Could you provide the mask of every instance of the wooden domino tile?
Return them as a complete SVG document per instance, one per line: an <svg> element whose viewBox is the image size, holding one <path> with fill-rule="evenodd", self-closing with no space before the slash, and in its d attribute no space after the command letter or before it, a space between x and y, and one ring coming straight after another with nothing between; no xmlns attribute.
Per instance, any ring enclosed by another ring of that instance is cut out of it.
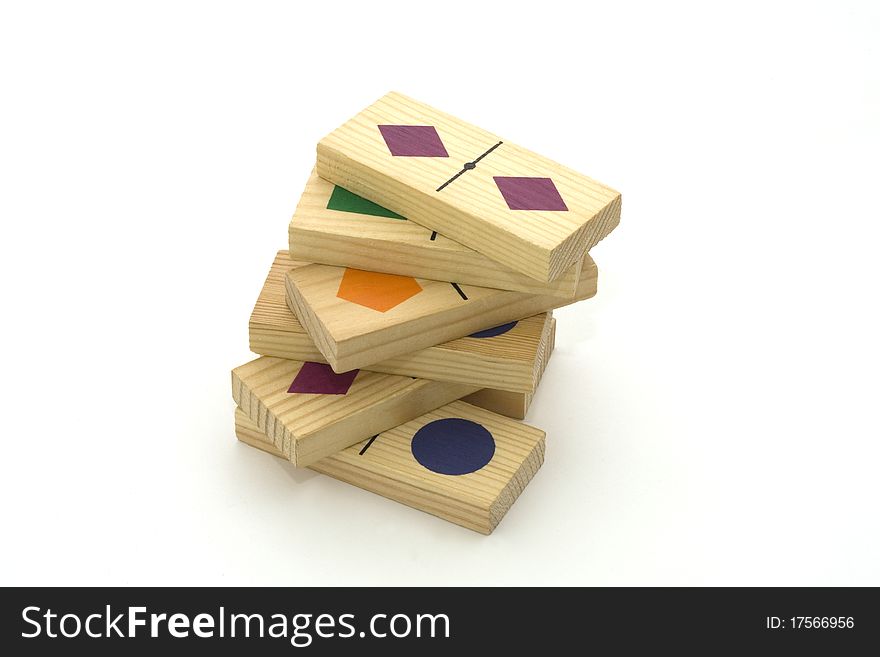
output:
<svg viewBox="0 0 880 657"><path fill-rule="evenodd" d="M304 466L347 447L353 443L419 416L423 413L476 391L474 386L355 370L336 375L325 363L295 361L270 357L261 357L232 370L232 391L234 400L271 440L276 448L295 465Z"/></svg>
<svg viewBox="0 0 880 657"><path fill-rule="evenodd" d="M542 341L548 330L548 314L541 313L517 322L506 331L482 337L465 337L400 355L371 364L368 369L385 373L462 383L514 393L532 393L540 375L539 357ZM326 361L285 301L285 273L304 264L291 260L286 251L278 251L252 313L249 324L250 349L257 354L297 360ZM483 399L492 399L490 393L484 393ZM511 402L507 401L504 406L509 408Z"/></svg>
<svg viewBox="0 0 880 657"><path fill-rule="evenodd" d="M311 469L484 534L492 532L543 463L545 439L543 431L462 402L458 400L310 464ZM283 456L274 443L244 412L238 410L235 416L236 434L241 441L276 455Z"/></svg>
<svg viewBox="0 0 880 657"><path fill-rule="evenodd" d="M312 264L290 270L285 274L286 300L333 370L340 372L355 368L373 367L375 363L510 322L593 296L596 292L597 270L590 256L586 254L576 295L571 299L455 284L325 265Z"/></svg>
<svg viewBox="0 0 880 657"><path fill-rule="evenodd" d="M485 388L462 398L463 401L507 417L521 420L525 418L534 396L534 392L514 392ZM539 358L539 377L543 376L544 371L555 346L555 340L556 318L550 318L550 330L546 342L542 343Z"/></svg>
<svg viewBox="0 0 880 657"><path fill-rule="evenodd" d="M508 141L398 93L389 93L321 140L317 148L317 171L322 178L479 252L502 265L542 282L553 281L619 224L621 194L600 183Z"/></svg>
<svg viewBox="0 0 880 657"><path fill-rule="evenodd" d="M290 255L293 259L311 263L334 265L462 284L571 298L574 294L582 264L580 259L551 283L543 283L502 265L475 251L320 178L313 170L289 226Z"/></svg>

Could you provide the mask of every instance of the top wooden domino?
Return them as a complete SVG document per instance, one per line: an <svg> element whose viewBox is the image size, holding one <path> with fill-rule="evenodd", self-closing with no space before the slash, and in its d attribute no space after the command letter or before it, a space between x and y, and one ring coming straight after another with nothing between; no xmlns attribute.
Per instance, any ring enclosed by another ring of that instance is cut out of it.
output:
<svg viewBox="0 0 880 657"><path fill-rule="evenodd" d="M317 171L323 178L445 236L459 242L516 271L543 282L551 282L619 224L621 194L581 174L454 117L392 91L321 140L317 147Z"/></svg>

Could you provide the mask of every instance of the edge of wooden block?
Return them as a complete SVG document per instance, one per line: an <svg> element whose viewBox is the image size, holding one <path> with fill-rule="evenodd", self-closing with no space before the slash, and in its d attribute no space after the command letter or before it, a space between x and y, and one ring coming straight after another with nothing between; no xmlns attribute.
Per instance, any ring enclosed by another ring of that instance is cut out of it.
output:
<svg viewBox="0 0 880 657"><path fill-rule="evenodd" d="M236 406L234 413L235 417L235 434L239 441L260 450L279 458L286 460L285 455L270 442L265 434L260 431L258 426L242 411L240 407Z"/></svg>
<svg viewBox="0 0 880 657"><path fill-rule="evenodd" d="M386 239L374 239L346 229L357 221L367 221L379 226L387 223L389 227L396 224L416 226L427 235L430 230L412 222L350 213L352 218L337 218L338 223L331 222L332 230L321 229L325 224L318 212L327 212L342 215L349 214L344 212L312 207L313 196L323 192L313 189L318 176L315 168L309 178L288 225L289 257L307 262L362 269L419 278L568 298L574 295L579 278L582 259L578 258L553 281L545 284L512 269L472 249L445 238L422 246L404 240ZM319 183L330 186L336 184L322 179ZM308 196L311 203L304 204Z"/></svg>
<svg viewBox="0 0 880 657"><path fill-rule="evenodd" d="M342 373L356 368L351 367L341 368L339 363L338 352L338 344L327 339L328 329L301 295L296 287L292 282L288 272L284 275L285 296L286 302L289 308L297 318L315 345L336 373Z"/></svg>
<svg viewBox="0 0 880 657"><path fill-rule="evenodd" d="M408 263L425 255L419 247L403 244L391 244L365 238L348 237L357 252L339 250L339 243L330 236L290 224L288 231L289 249L299 259L315 263L369 270L398 275L506 290L566 298L573 296L579 275L576 262L561 271L558 277L548 283L544 283L518 272L505 272L493 262L468 262L474 258L457 257L450 259L451 263L448 269L425 258L418 267ZM569 269L573 269L570 279L566 276Z"/></svg>
<svg viewBox="0 0 880 657"><path fill-rule="evenodd" d="M315 431L296 435L254 393L237 372L255 360L232 370L232 397L235 402L271 441L274 446L293 464L300 467L305 466L373 435L397 426L476 391L477 387L461 384L415 379L407 386L371 403L356 414L344 417Z"/></svg>
<svg viewBox="0 0 880 657"><path fill-rule="evenodd" d="M491 533L517 497L505 501L507 508L497 507L494 514L491 506L487 508L458 499L453 506L448 497L435 493L428 493L413 483L393 479L366 469L357 468L331 455L307 467L313 471L423 513L429 514L462 527L487 535ZM237 439L247 445L279 458L285 458L252 421L239 407L235 409L235 431Z"/></svg>
<svg viewBox="0 0 880 657"><path fill-rule="evenodd" d="M448 313L453 319L438 327L429 315L397 325L399 336L394 342L366 347L362 346L363 336L333 340L326 327L299 292L291 279L290 271L285 277L288 304L299 319L335 372L343 372L359 368L370 369L371 365L443 342L462 337L486 327L520 319L590 298L597 293L598 268L590 256L585 253L581 276L575 296L569 300L558 297L525 295L513 292L508 293L519 296L505 304L477 315L457 316L455 312ZM361 353L367 350L371 352L370 359L366 361ZM447 334L449 327L454 325L456 330Z"/></svg>
<svg viewBox="0 0 880 657"><path fill-rule="evenodd" d="M292 360L320 362L327 361L317 348L307 333L298 333L290 331L274 331L265 327L251 327L249 329L249 349L255 354ZM394 374L397 372L385 372Z"/></svg>
<svg viewBox="0 0 880 657"><path fill-rule="evenodd" d="M394 479L374 471L367 467L361 468L334 454L308 465L309 469L412 508L486 535L491 534L540 468L544 460L546 432L526 424L525 426L542 434L529 453L496 498L487 507L464 499L454 499L435 491L428 492L409 478ZM238 406L235 411L235 433L239 441L280 458L284 458L258 425ZM481 408L481 413L492 413Z"/></svg>
<svg viewBox="0 0 880 657"><path fill-rule="evenodd" d="M513 392L534 392L534 382L531 370L531 360L510 360L500 364L495 358L472 352L463 352L453 349L451 341L400 355L375 363L368 368L384 373L470 384L481 387ZM257 354L290 360L326 362L326 358L319 350L288 302L284 279L286 271L275 277L279 257L290 259L286 251L279 251L261 289L248 325L250 350ZM285 314L293 320L288 328L277 328L281 319L271 320L271 316L279 316ZM283 313L273 312L272 308L279 303L283 306ZM445 375L446 369L455 371L455 375ZM466 372L468 377L460 377L461 372ZM258 310L263 314L256 317Z"/></svg>
<svg viewBox="0 0 880 657"><path fill-rule="evenodd" d="M490 532L494 530L515 502L538 471L544 462L546 433L536 444L532 451L519 467L500 495L489 508Z"/></svg>
<svg viewBox="0 0 880 657"><path fill-rule="evenodd" d="M526 418L530 406L547 366L555 344L555 331L556 321L550 311L545 321L540 342L538 346L533 369L534 385L531 391L523 391L517 392L488 388L484 388L463 398L462 401L513 419L522 420Z"/></svg>
<svg viewBox="0 0 880 657"><path fill-rule="evenodd" d="M343 152L345 136L338 136L352 120L384 103L420 106L432 113L464 128L480 130L494 139L499 137L443 111L399 93L392 91L379 98L322 138L316 146L316 166L319 176L428 228L438 231L463 245L479 251L488 257L540 282L549 283L619 223L621 194L604 184L538 154L532 154L583 179L582 183L597 193L604 192L600 208L591 216L582 215L583 224L568 234L549 235L541 242L505 228L490 221L481 222L479 240L467 228L479 215L477 211L462 209L425 189L416 189L371 165L368 161L348 156ZM516 150L533 153L512 142L507 142Z"/></svg>
<svg viewBox="0 0 880 657"><path fill-rule="evenodd" d="M573 262L579 258L583 258L596 244L608 235L619 225L621 212L621 196L618 192L616 197L598 213L594 219L583 226L554 248L551 257L550 275L552 281Z"/></svg>
<svg viewBox="0 0 880 657"><path fill-rule="evenodd" d="M437 197L417 190L412 190L390 176L364 167L334 147L319 141L316 165L320 176L325 179L431 229L438 229L449 237L475 250L477 245L469 244L448 225L444 227L433 223L429 215L443 215L446 221L454 220L462 226L472 222L472 215L466 212L450 206ZM479 251L491 259L543 284L551 283L555 277L551 275L551 263L554 249L559 246L548 247L530 242L510 232L487 223L482 226L485 240L479 247ZM393 196L400 196L402 191L413 195L413 200L404 202L410 206L399 204L392 198L378 196L375 191L378 187L388 191ZM505 262L505 255L512 252L519 254L516 266L509 262ZM346 166L357 170L357 175L347 172L342 163ZM556 265L556 276L565 268L560 265ZM416 206L422 209L422 213L409 211Z"/></svg>
<svg viewBox="0 0 880 657"><path fill-rule="evenodd" d="M245 386L244 382L238 373L239 368L234 368L232 372L232 397L237 405L259 428L267 437L274 447L282 453L287 460L291 460L290 455L291 434L283 425L279 424L273 415L268 414L266 407L253 394L249 387Z"/></svg>
<svg viewBox="0 0 880 657"><path fill-rule="evenodd" d="M413 379L413 385L376 401L358 415L346 417L334 423L324 430L303 435L295 444L295 459L290 459L297 465L306 466L365 439L397 426L463 397L475 391L475 386L422 379ZM353 440L349 437L353 435L358 437ZM403 403L398 399L404 397Z"/></svg>

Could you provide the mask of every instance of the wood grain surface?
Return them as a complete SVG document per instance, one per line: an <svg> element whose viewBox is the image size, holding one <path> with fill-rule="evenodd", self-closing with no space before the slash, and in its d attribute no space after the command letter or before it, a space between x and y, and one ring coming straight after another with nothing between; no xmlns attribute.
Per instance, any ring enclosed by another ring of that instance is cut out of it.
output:
<svg viewBox="0 0 880 657"><path fill-rule="evenodd" d="M571 298L574 294L583 261L579 259L551 283L543 283L498 263L482 254L406 219L353 211L356 205L332 204L331 200L340 195L340 188L321 178L313 170L289 226L290 257L306 262L350 267L462 284Z"/></svg>
<svg viewBox="0 0 880 657"><path fill-rule="evenodd" d="M543 463L546 434L540 430L459 401L447 405L351 446L311 464L311 469L481 533L488 534L493 531ZM491 461L476 471L458 475L448 475L429 470L414 458L411 445L414 434L430 422L451 418L462 419L478 423L491 433L495 448ZM242 442L283 458L284 454L247 414L239 408L235 414L236 435Z"/></svg>
<svg viewBox="0 0 880 657"><path fill-rule="evenodd" d="M516 393L532 393L539 379L538 357L541 339L548 320L546 312L520 320L509 332L489 338L463 337L372 363L368 369L386 373L460 383ZM304 264L291 260L287 251L278 251L249 320L250 349L257 354L297 360L326 361L285 301L284 277L287 271Z"/></svg>
<svg viewBox="0 0 880 657"><path fill-rule="evenodd" d="M534 392L514 392L485 388L462 398L463 401L511 418L522 420L526 417L534 397ZM539 375L539 382L543 375L555 345L556 319L551 317L546 337L542 342L538 357Z"/></svg>
<svg viewBox="0 0 880 657"><path fill-rule="evenodd" d="M304 466L379 432L417 417L423 413L475 392L475 386L418 379L360 370L344 394L319 394L288 392L303 366L304 362L268 357L261 357L232 370L232 393L234 401L268 436L277 449L295 465Z"/></svg>
<svg viewBox="0 0 880 657"><path fill-rule="evenodd" d="M374 367L376 363L479 331L591 297L595 294L598 272L590 256L586 254L576 295L573 300L471 286L457 286L447 283L422 279L409 279L398 282L381 280L372 286L359 275L351 277L351 272L361 271L325 265L312 264L290 270L285 275L286 300L324 357L336 371ZM385 294L400 291L404 300L389 308L384 306ZM357 285L346 286L349 278L357 278ZM375 301L380 307L370 306Z"/></svg>
<svg viewBox="0 0 880 657"><path fill-rule="evenodd" d="M551 282L577 261L620 222L621 195L607 186L450 115L392 91L321 140L317 148L317 172L323 178L464 245L513 270L542 282ZM566 209L513 209L496 182L500 178L550 178ZM379 126L430 126L435 128L447 156L395 156ZM464 165L477 162L469 171ZM461 176L442 186L460 172Z"/></svg>

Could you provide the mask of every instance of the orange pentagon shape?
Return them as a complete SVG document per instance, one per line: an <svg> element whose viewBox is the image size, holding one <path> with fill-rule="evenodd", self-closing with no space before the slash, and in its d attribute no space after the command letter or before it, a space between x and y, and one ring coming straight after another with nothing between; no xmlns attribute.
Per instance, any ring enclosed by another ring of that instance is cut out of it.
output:
<svg viewBox="0 0 880 657"><path fill-rule="evenodd" d="M347 268L344 273L337 292L338 297L381 312L386 312L422 291L421 287L415 279L411 277Z"/></svg>

